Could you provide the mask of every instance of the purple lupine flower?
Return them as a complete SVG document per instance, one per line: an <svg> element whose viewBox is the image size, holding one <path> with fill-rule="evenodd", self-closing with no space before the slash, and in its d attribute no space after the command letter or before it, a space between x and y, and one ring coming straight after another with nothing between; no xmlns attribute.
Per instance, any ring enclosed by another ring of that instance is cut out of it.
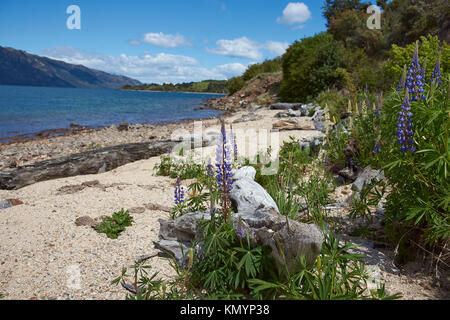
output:
<svg viewBox="0 0 450 320"><path fill-rule="evenodd" d="M440 55L439 53L438 59L434 68L431 78L431 83L435 82L436 83L437 83L439 87L441 83L442 85L441 77L442 79L440 64Z"/></svg>
<svg viewBox="0 0 450 320"><path fill-rule="evenodd" d="M381 152L380 145L379 146L379 141L377 140L373 149L372 154L374 154L374 155Z"/></svg>
<svg viewBox="0 0 450 320"><path fill-rule="evenodd" d="M236 227L236 234L238 238L243 239L245 238L245 234L242 223L242 217L239 217L239 221Z"/></svg>
<svg viewBox="0 0 450 320"><path fill-rule="evenodd" d="M408 72L406 80L406 86L409 90L412 95L410 99L412 101L417 101L420 99L425 99L426 97L422 94L424 91L423 85L424 86L423 70L421 68L419 61L418 45L416 42L416 47L413 58L409 67L408 68Z"/></svg>
<svg viewBox="0 0 450 320"><path fill-rule="evenodd" d="M412 119L413 113L412 115L409 99L409 92L407 87L405 94L404 101L398 116L397 133L398 142L401 146L401 152L407 152L409 151L414 152L416 151L412 138L414 134L412 123Z"/></svg>
<svg viewBox="0 0 450 320"><path fill-rule="evenodd" d="M174 201L176 205L178 205L184 202L184 189L181 185L181 182L179 178L178 177L176 184L175 183L174 197Z"/></svg>
<svg viewBox="0 0 450 320"><path fill-rule="evenodd" d="M366 93L365 96L365 102L368 109L368 110L372 111L373 109L371 103L370 105L370 101Z"/></svg>
<svg viewBox="0 0 450 320"><path fill-rule="evenodd" d="M232 177L231 152L228 139L227 138L224 122L222 120L221 133L219 141L216 152L216 166L217 168L216 173L216 177L219 191L222 196L222 204L224 213L224 217L226 221L228 211L227 202L228 204L229 194L232 188Z"/></svg>
<svg viewBox="0 0 450 320"><path fill-rule="evenodd" d="M210 176L214 177L214 172L213 167L210 159L208 162L207 168L206 166L207 171L207 175Z"/></svg>

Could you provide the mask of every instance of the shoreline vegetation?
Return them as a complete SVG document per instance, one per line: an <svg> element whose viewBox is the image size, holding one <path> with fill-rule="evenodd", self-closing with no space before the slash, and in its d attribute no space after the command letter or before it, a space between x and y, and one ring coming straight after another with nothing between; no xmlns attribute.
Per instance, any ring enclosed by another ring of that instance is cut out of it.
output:
<svg viewBox="0 0 450 320"><path fill-rule="evenodd" d="M406 0L381 1L385 26L396 25L395 29L366 30L366 3L360 1L326 1L323 7L328 31L294 42L282 57L250 66L244 74L222 83L228 96L209 100L206 106L224 111L221 116L203 121L202 148L190 148L196 139L193 121L161 125L127 125L80 132L74 135L3 145L0 180L11 186L24 176L28 186L14 190L0 190L0 241L3 245L0 288L1 299L118 299L143 300L425 300L450 299L450 141L448 116L450 112L450 51L448 31L439 29L442 21L448 21L449 2L444 0L421 2ZM133 158L112 146L158 143L170 139L176 129L184 129L178 140L187 142L181 149L171 148ZM108 159L110 147L125 160L114 166L83 166L79 152ZM62 173L57 179L47 179L34 169L56 164ZM56 161L63 155L72 155L78 161L75 175L69 161ZM195 83L178 85L148 85L154 87L169 86L173 90L189 87L198 92ZM78 275L79 285L63 287L69 275ZM260 132L266 133L267 143L253 140ZM209 90L211 82L205 81L201 90Z"/></svg>
<svg viewBox="0 0 450 320"><path fill-rule="evenodd" d="M197 93L227 94L226 87L227 80L205 80L205 81L174 84L169 83L159 84L153 83L133 86L129 85L125 85L119 89L121 90L144 91L169 92Z"/></svg>

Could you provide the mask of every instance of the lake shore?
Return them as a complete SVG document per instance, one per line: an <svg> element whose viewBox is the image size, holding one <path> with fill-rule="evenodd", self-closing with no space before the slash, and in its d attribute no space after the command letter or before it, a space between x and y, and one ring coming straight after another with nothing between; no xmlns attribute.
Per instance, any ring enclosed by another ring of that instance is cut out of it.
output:
<svg viewBox="0 0 450 320"><path fill-rule="evenodd" d="M71 299L92 300L103 299L122 300L127 292L120 286L112 285L111 281L120 275L122 267L132 265L136 259L142 256L154 256L148 262L152 272L157 271L162 279L171 279L176 275L169 265L168 260L155 256L159 251L151 243L158 241L159 225L158 219L168 219L173 205L173 187L175 180L167 177L157 176L154 167L162 161L159 156L125 165L108 172L64 178L36 183L17 190L0 190L0 199L14 199L16 205L0 211L0 242L2 246L0 253L0 293L4 294L6 299L59 300ZM163 139L173 135L175 129L184 129L190 133L194 132L193 122L161 126L132 125L127 131L120 131L116 128L106 128L99 130L5 146L17 148L19 154L26 152L32 155L28 163L49 157L48 151L52 150L55 156L78 152L85 149L88 141L112 145L124 143ZM247 109L224 117L227 126L232 125L234 130L265 130L270 133L270 139L279 139L280 143L294 138L300 140L323 133L313 130L295 130L272 132L275 123L280 121L276 115L281 111L263 108L252 112L253 118L241 121L250 114ZM440 293L427 285L430 281L429 277L408 272L396 273L380 271L379 277L386 281L386 289L390 292L401 292L404 299L438 299ZM125 230L118 239L113 240L87 226L80 225L79 220L88 217L96 221L122 209L128 209L134 220L133 225ZM342 201L352 192L349 185L337 188L331 197ZM219 119L209 119L202 122L203 129L220 131ZM217 147L213 145L201 149L202 160L213 159ZM348 207L335 208L332 214L349 223ZM390 261L392 253L389 249L376 252ZM249 147L245 141L237 146L242 153ZM186 188L191 181L182 181Z"/></svg>

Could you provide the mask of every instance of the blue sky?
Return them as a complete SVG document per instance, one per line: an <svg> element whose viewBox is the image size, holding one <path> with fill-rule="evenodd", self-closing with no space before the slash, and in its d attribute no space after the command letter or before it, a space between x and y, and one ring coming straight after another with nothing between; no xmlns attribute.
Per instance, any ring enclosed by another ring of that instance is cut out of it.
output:
<svg viewBox="0 0 450 320"><path fill-rule="evenodd" d="M322 0L306 0L302 2L275 0L171 0L164 1L148 0L69 0L0 0L0 44L33 53L114 73L126 75L144 82L181 82L208 79L225 79L242 73L249 64L278 56L294 41L325 30L325 21L322 16ZM78 5L81 10L81 30L69 30L65 23L70 15L65 12L69 5Z"/></svg>

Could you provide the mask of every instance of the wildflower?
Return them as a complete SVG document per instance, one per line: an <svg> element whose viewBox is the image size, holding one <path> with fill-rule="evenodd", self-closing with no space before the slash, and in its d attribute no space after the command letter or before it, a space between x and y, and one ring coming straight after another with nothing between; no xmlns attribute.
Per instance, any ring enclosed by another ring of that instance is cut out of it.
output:
<svg viewBox="0 0 450 320"><path fill-rule="evenodd" d="M381 152L380 145L379 146L379 141L377 140L373 149L372 154L374 154L374 155Z"/></svg>
<svg viewBox="0 0 450 320"><path fill-rule="evenodd" d="M174 200L175 204L178 205L184 202L184 189L181 185L181 182L179 178L178 177L176 184L175 183Z"/></svg>
<svg viewBox="0 0 450 320"><path fill-rule="evenodd" d="M245 238L245 233L243 229L242 221L242 217L239 217L239 221L236 228L236 234L238 238L243 239Z"/></svg>
<svg viewBox="0 0 450 320"><path fill-rule="evenodd" d="M412 139L414 133L412 125L412 119L413 113L412 115L409 99L409 92L407 87L405 94L404 101L401 108L398 118L397 131L397 135L398 141L401 146L401 151L404 152L409 152L407 151L415 152L416 150L414 143Z"/></svg>
<svg viewBox="0 0 450 320"><path fill-rule="evenodd" d="M441 78L440 60L440 55L442 54L439 54L438 59L434 68L431 78L431 83L435 82L436 84L437 82L438 86L442 83Z"/></svg>
<svg viewBox="0 0 450 320"><path fill-rule="evenodd" d="M210 176L214 177L214 174L213 167L210 159L208 162L207 168L206 166L207 171L207 175Z"/></svg>
<svg viewBox="0 0 450 320"><path fill-rule="evenodd" d="M232 188L232 176L231 172L232 168L231 161L231 152L227 137L225 128L225 124L222 122L220 139L217 147L216 154L216 166L217 168L216 173L216 177L219 191L222 195L222 203L224 214L225 220L227 215L227 205L229 193Z"/></svg>
<svg viewBox="0 0 450 320"><path fill-rule="evenodd" d="M425 96L422 94L424 91L423 85L424 87L423 69L422 71L419 61L418 47L418 43L416 43L416 47L413 58L409 67L407 76L406 81L406 86L411 94L412 94L411 101L417 101L420 99L425 99Z"/></svg>

